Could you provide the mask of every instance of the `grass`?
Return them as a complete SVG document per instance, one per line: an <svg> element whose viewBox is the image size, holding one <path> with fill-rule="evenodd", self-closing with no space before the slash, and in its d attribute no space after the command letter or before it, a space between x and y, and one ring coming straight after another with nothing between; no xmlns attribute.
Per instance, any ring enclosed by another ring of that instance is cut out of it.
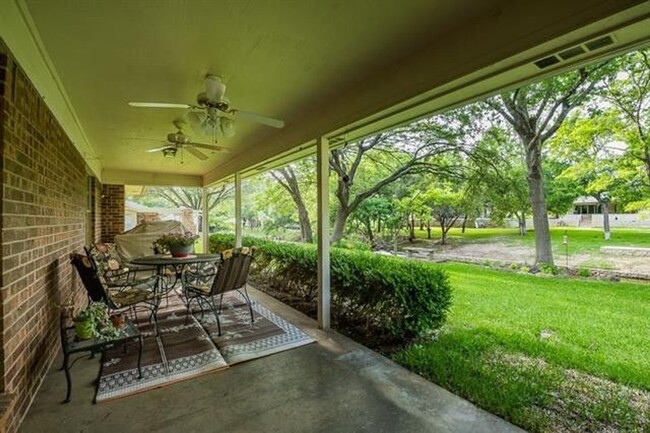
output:
<svg viewBox="0 0 650 433"><path fill-rule="evenodd" d="M447 323L435 341L407 348L395 355L396 360L444 387L513 422L533 431L552 431L581 426L577 431L604 430L647 431L650 427L650 362L650 286L577 279L547 278L490 270L468 265L450 264L443 266L449 273L454 291L454 301Z"/></svg>

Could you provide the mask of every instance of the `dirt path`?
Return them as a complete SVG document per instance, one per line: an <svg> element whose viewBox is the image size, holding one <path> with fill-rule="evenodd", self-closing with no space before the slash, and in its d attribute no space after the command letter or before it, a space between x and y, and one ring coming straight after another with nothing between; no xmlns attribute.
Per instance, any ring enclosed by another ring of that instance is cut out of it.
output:
<svg viewBox="0 0 650 433"><path fill-rule="evenodd" d="M432 245L431 247L447 258L460 257L482 259L494 261L504 261L531 264L535 262L535 252L534 247L513 244L498 238L491 238L490 240L478 241L470 243L465 242L447 245ZM618 256L595 253L588 253L584 254L570 254L568 262L570 267L624 271L650 275L650 258L646 257ZM561 254L555 254L555 264L564 265L566 258ZM427 247L427 242L422 242L419 246Z"/></svg>

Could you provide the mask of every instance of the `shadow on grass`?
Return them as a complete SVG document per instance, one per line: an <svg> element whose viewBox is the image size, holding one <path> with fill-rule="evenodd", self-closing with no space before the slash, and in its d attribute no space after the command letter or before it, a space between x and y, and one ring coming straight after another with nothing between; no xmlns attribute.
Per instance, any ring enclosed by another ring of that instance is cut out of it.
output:
<svg viewBox="0 0 650 433"><path fill-rule="evenodd" d="M483 329L456 329L441 333L435 342L412 346L394 355L396 361L443 387L473 402L479 406L533 432L560 431L647 431L650 426L650 395L646 392L625 387L617 383L597 378L576 370L568 370L538 357L531 357L514 348L518 343L504 345L501 337Z"/></svg>

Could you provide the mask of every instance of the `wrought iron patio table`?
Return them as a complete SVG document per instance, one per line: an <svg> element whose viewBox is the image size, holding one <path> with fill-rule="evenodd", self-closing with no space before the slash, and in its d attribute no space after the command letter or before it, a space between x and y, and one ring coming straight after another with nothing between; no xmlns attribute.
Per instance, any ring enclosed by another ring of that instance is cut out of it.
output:
<svg viewBox="0 0 650 433"><path fill-rule="evenodd" d="M168 286L164 285L165 269L170 267L173 269L174 275L178 275L182 270L184 266L197 264L208 263L216 264L221 258L220 254L197 253L182 257L173 257L170 255L159 254L133 258L130 262L136 265L148 266L157 268L158 278L155 289L158 294L162 295L172 289L174 285ZM157 311L155 313L157 322Z"/></svg>
<svg viewBox="0 0 650 433"><path fill-rule="evenodd" d="M183 267L190 264L207 263L217 263L220 259L220 254L206 254L193 254L183 257L173 257L169 255L158 254L134 258L129 261L133 264L157 268L158 278L158 282L156 290L160 293L171 289L173 287L163 287L163 280L165 273L165 269L169 267L173 268L175 274L180 273Z"/></svg>

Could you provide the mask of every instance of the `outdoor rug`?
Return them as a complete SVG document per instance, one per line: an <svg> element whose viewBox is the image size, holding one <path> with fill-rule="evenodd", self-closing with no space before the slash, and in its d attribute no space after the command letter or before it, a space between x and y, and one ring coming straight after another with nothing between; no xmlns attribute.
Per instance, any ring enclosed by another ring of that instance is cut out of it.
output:
<svg viewBox="0 0 650 433"><path fill-rule="evenodd" d="M260 303L253 302L253 308L255 321L251 324L249 308L243 296L237 292L230 292L224 298L222 311L219 316L221 324L222 335L218 336L216 319L213 313L205 311L202 319L200 313L195 315L229 365L242 362L276 353L307 344L313 341L309 336L281 317L273 313Z"/></svg>
<svg viewBox="0 0 650 433"><path fill-rule="evenodd" d="M260 303L253 301L255 322L251 324L248 306L242 296L236 292L230 292L224 296L221 314L222 335L218 336L216 319L211 311L197 311L196 303L192 304L195 310L186 319L186 311L177 295L173 295L169 302L158 314L159 336L155 335L155 328L144 320L139 322L139 327L144 337L142 360L142 379L138 378L137 364L138 352L137 343L130 343L126 353L123 346L107 349L103 355L95 402L106 401L164 386L226 368L230 365L262 357L311 343L312 339L289 322L273 313Z"/></svg>

